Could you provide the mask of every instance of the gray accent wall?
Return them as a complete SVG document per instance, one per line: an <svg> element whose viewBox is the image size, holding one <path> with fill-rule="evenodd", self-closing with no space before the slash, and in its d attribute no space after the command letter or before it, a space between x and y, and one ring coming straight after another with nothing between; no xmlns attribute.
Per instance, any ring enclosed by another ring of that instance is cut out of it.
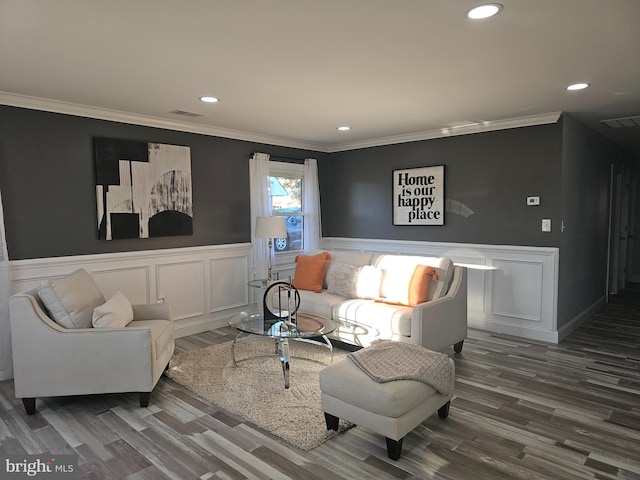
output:
<svg viewBox="0 0 640 480"><path fill-rule="evenodd" d="M11 260L39 258L251 242L248 158L256 151L299 159L314 158L321 162L326 154L290 148L67 115L5 106L0 106L0 179L9 256ZM98 239L93 137L106 137L189 146L191 150L194 222L193 235L107 241Z"/></svg>
<svg viewBox="0 0 640 480"><path fill-rule="evenodd" d="M559 232L557 228L548 233L541 232L541 218L551 218L553 225L559 225L562 157L562 124L551 124L362 149L331 154L320 173L321 181L323 235L331 237L393 239L446 242L559 247ZM394 226L392 219L392 173L394 169L429 166L445 165L445 197L447 206L444 226ZM540 196L540 206L526 206L526 196Z"/></svg>

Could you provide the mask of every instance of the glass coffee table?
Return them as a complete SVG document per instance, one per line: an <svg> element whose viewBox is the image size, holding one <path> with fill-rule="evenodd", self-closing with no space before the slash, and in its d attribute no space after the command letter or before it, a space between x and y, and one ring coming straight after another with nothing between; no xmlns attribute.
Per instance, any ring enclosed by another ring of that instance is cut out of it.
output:
<svg viewBox="0 0 640 480"><path fill-rule="evenodd" d="M326 335L334 331L337 326L332 320L315 315L301 313L297 313L296 324L289 323L287 318L265 320L263 313L256 308L236 314L228 324L240 331L232 343L232 357L234 366L241 362L257 358L268 357L265 355L236 359L235 350L236 345L270 338L275 340L275 354L267 356L278 356L282 365L285 390L290 387L290 367L291 357L309 361L315 360L302 357L294 357L290 356L289 343L290 339L307 342L323 346L330 350L330 364L333 358L333 347Z"/></svg>

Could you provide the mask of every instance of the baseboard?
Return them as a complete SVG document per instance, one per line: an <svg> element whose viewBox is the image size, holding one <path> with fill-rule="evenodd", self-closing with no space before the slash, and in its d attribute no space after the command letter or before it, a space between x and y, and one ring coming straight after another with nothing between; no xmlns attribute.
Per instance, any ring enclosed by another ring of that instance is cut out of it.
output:
<svg viewBox="0 0 640 480"><path fill-rule="evenodd" d="M483 318L473 318L470 316L468 320L468 327L471 328L513 336L556 344L559 342L558 332L554 331L538 330L516 325L512 325Z"/></svg>
<svg viewBox="0 0 640 480"><path fill-rule="evenodd" d="M174 337L178 338L205 332L223 327L228 326L228 319L212 318L191 318L186 321L174 321Z"/></svg>
<svg viewBox="0 0 640 480"><path fill-rule="evenodd" d="M244 306L206 315L202 315L178 320L174 320L174 336L178 338L227 327L232 317L238 313L251 307Z"/></svg>
<svg viewBox="0 0 640 480"><path fill-rule="evenodd" d="M561 341L565 338L593 315L599 308L605 304L605 298L601 297L598 301L595 302L590 306L572 319L569 322L558 329L558 341Z"/></svg>

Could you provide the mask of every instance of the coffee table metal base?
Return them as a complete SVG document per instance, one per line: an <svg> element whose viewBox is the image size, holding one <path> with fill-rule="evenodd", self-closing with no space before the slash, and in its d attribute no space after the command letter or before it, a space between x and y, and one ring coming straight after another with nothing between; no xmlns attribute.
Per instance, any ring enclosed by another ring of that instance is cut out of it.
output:
<svg viewBox="0 0 640 480"><path fill-rule="evenodd" d="M294 356L290 356L289 341L289 337L273 337L257 336L240 331L232 343L231 349L233 364L236 368L240 362L261 358L270 358L274 356L278 356L282 365L284 380L284 389L290 388L290 363L292 358L308 361L323 363L317 360L304 357ZM275 350L273 355L260 355L237 359L235 355L235 348L237 344L249 343L256 341L264 341L267 340L275 340ZM292 338L292 340L314 344L328 348L330 352L330 358L329 365L333 360L333 346L330 341L324 334L316 338L321 338L323 342L310 338Z"/></svg>

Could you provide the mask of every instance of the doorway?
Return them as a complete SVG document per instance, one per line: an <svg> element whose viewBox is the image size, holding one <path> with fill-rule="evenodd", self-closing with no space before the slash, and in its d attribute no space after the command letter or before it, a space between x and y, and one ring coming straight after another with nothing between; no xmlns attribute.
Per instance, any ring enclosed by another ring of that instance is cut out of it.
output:
<svg viewBox="0 0 640 480"><path fill-rule="evenodd" d="M630 188L630 173L627 168L612 164L611 171L610 207L609 224L609 247L608 270L606 300L611 295L619 293L625 286L627 278L627 265L630 259L628 254L629 250Z"/></svg>

